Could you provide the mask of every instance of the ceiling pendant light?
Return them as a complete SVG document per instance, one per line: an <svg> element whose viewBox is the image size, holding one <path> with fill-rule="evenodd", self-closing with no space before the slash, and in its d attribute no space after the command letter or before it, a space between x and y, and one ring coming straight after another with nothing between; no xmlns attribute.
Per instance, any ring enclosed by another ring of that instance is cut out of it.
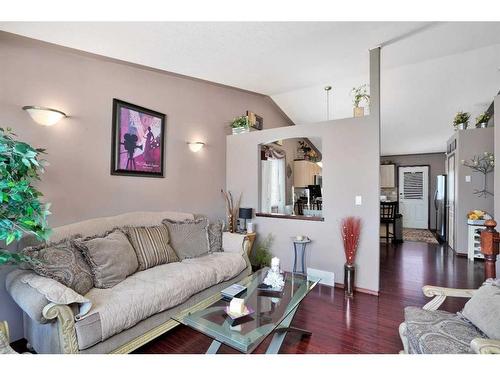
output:
<svg viewBox="0 0 500 375"><path fill-rule="evenodd" d="M326 119L327 121L330 120L330 104L329 95L332 88L332 86L325 86L324 89L326 93L326 112L327 114Z"/></svg>
<svg viewBox="0 0 500 375"><path fill-rule="evenodd" d="M36 123L46 126L50 126L54 125L58 122L63 118L68 117L64 112L54 109L45 107L35 106L25 106L21 108L26 111Z"/></svg>

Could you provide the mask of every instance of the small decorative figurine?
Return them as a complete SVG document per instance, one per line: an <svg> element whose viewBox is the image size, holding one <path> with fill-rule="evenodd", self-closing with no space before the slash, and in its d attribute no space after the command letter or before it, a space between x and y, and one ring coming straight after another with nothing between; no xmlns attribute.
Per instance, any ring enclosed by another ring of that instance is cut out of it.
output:
<svg viewBox="0 0 500 375"><path fill-rule="evenodd" d="M275 257L273 257L271 261L271 268L268 272L263 282L264 284L269 285L274 289L279 290L283 288L284 286L284 280L283 275L280 274L280 269L279 265L280 263L279 258Z"/></svg>

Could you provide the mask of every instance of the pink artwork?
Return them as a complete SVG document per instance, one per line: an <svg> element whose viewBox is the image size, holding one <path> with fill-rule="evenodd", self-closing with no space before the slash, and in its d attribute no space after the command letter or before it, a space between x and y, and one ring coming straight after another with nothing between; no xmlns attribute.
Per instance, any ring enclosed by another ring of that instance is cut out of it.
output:
<svg viewBox="0 0 500 375"><path fill-rule="evenodd" d="M163 177L163 152L164 126L165 116L166 115L114 99L114 111L113 115L114 119L114 165L112 171L113 174Z"/></svg>

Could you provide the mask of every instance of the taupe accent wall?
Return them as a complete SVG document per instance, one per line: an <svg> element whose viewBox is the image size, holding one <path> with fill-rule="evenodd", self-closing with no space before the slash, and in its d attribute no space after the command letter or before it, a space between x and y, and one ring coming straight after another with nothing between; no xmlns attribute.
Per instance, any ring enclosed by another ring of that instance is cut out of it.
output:
<svg viewBox="0 0 500 375"><path fill-rule="evenodd" d="M173 210L206 214L212 218L224 216L224 204L219 191L225 186L226 135L230 132L229 123L235 116L244 115L248 109L262 116L265 129L290 125L289 121L275 104L266 96L163 72L155 71L0 32L0 126L11 126L21 139L35 146L48 149L47 159L50 163L39 187L52 207L51 225L55 226L90 218L140 210ZM114 97L166 114L166 178L110 176L112 103ZM44 127L34 123L25 111L20 108L25 105L35 105L52 107L66 112L70 117L51 127ZM10 321L13 340L22 337L21 313L3 290L4 278L0 273L0 319ZM189 151L185 141L203 141L208 145L201 153L193 153ZM231 61L220 61L229 66Z"/></svg>

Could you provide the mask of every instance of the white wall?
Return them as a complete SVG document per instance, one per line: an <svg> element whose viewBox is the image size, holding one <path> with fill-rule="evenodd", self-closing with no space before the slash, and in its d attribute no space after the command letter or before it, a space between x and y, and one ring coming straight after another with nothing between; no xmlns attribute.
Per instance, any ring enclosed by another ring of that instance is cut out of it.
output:
<svg viewBox="0 0 500 375"><path fill-rule="evenodd" d="M268 130L227 137L227 189L237 194L242 193L242 206L258 209L259 187L258 144L294 137L321 137L323 145L323 203L324 222L257 217L253 219L260 239L271 233L276 237L272 252L281 259L284 269L291 270L293 266L293 249L290 237L301 234L306 235L314 241L308 245L308 267L334 272L336 282L343 283L343 266L345 261L339 228L341 218L352 215L361 217L363 221L362 236L356 263L357 267L357 287L378 291L379 285L379 196L378 192L379 182L378 164L379 160L378 130L369 116L362 119L347 119ZM354 205L356 195L361 195L364 203L360 206Z"/></svg>
<svg viewBox="0 0 500 375"><path fill-rule="evenodd" d="M323 222L259 217L254 219L258 234L261 239L271 233L276 237L272 252L281 259L284 269L289 270L293 269L293 255L291 237L297 235L306 235L314 241L308 246L308 256L307 263L310 267L335 273L335 282L343 283L343 267L345 260L340 232L340 220L344 217L353 215L362 218L363 225L356 263L357 269L356 287L378 292L379 287L379 189L380 133L380 49L370 50L371 115L363 118L344 119L268 130L227 137L226 158L226 188L236 194L242 193L242 206L258 208L259 192L259 144L288 138L305 137L309 138L320 137L322 141L323 171ZM362 197L362 206L354 206L355 199L358 195Z"/></svg>

